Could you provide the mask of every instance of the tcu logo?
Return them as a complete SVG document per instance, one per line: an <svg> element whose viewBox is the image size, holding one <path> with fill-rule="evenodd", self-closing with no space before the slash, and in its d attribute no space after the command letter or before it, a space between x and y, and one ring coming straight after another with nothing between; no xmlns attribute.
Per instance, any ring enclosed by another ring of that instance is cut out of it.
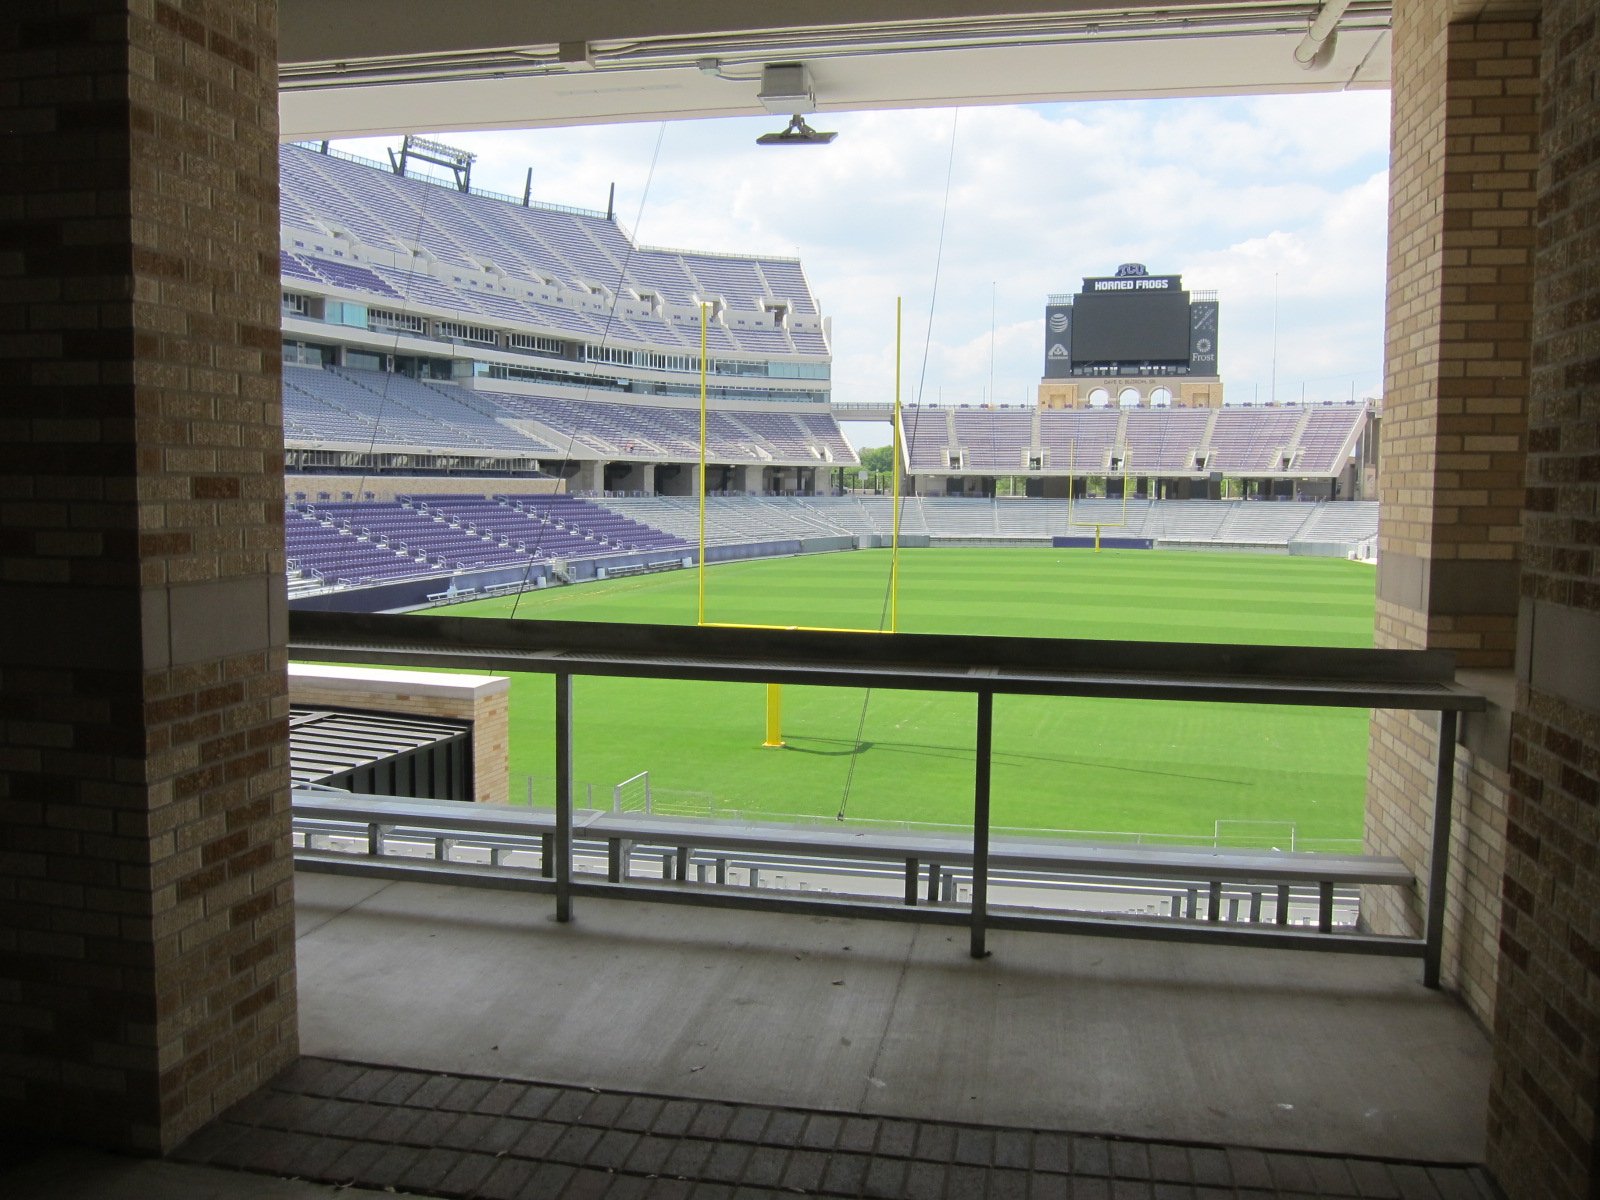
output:
<svg viewBox="0 0 1600 1200"><path fill-rule="evenodd" d="M1148 275L1146 265L1138 263L1128 263L1118 266L1114 277L1121 278L1143 277Z"/></svg>

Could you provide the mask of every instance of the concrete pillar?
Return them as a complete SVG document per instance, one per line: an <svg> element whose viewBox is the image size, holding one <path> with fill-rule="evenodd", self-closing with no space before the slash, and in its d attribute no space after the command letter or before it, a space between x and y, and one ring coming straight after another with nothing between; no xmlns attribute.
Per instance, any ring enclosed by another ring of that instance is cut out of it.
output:
<svg viewBox="0 0 1600 1200"><path fill-rule="evenodd" d="M1593 200L1600 188L1593 141L1600 122L1600 36L1592 0L1548 0L1542 14L1542 115L1532 378L1521 613L1499 953L1499 983L1488 1128L1488 1165L1511 1200L1568 1200L1600 1194L1600 985L1600 668L1600 443L1597 439L1596 385L1600 374L1600 211Z"/></svg>
<svg viewBox="0 0 1600 1200"><path fill-rule="evenodd" d="M179 6L138 0L34 0L0 21L0 117L8 164L0 173L0 322L9 363L0 434L6 488L0 501L0 601L12 635L0 640L0 906L0 1126L125 1149L164 1152L297 1055L287 748L276 138L276 5L269 0Z"/></svg>
<svg viewBox="0 0 1600 1200"><path fill-rule="evenodd" d="M638 488L648 495L655 494L656 484L655 477L656 465L652 463L639 464L639 479Z"/></svg>
<svg viewBox="0 0 1600 1200"><path fill-rule="evenodd" d="M1376 645L1384 647L1449 649L1502 704L1491 717L1469 719L1457 761L1458 807L1452 835L1443 978L1486 1024L1493 1016L1508 771L1510 676L1515 637L1527 413L1535 193L1539 120L1537 24L1534 19L1484 15L1453 23L1451 0L1412 0L1395 8L1389 274ZM1436 723L1428 717L1380 711L1372 721L1366 836L1369 850L1399 856L1423 880L1429 866ZM1377 931L1421 932L1422 899L1418 890L1370 889L1363 917Z"/></svg>

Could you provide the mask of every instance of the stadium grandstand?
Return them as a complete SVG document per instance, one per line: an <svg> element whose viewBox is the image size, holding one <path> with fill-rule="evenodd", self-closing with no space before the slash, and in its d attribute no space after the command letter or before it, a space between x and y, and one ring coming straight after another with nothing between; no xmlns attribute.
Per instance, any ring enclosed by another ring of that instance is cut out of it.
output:
<svg viewBox="0 0 1600 1200"><path fill-rule="evenodd" d="M1378 412L1372 401L1314 405L1243 405L1209 408L1152 407L1146 404L1055 409L1046 406L924 407L907 410L904 420L909 470L920 493L994 495L998 478L1025 479L1028 496L1088 495L1094 487L1109 495L1132 494L1157 499L1220 499L1225 493L1256 498L1315 500L1360 499L1373 493Z"/></svg>
<svg viewBox="0 0 1600 1200"><path fill-rule="evenodd" d="M291 471L531 474L549 468L578 490L692 494L698 453L702 333L706 341L707 452L718 473L718 491L811 492L826 484L827 468L857 462L829 411L829 332L798 261L639 247L609 213L523 202L401 174L321 146L284 145L281 150L285 430Z"/></svg>
<svg viewBox="0 0 1600 1200"><path fill-rule="evenodd" d="M444 596L684 565L698 553L700 470L709 499L708 556L739 557L881 544L894 525L890 499L853 493L859 461L838 422L893 417L891 406L832 406L830 330L798 260L643 247L607 212L571 208L470 189L471 154L408 137L390 167L315 143L280 147L287 557L292 596L381 587L364 601L392 607ZM1170 406L1172 380L1152 376L1152 386L1107 407L1098 378L1079 407L1060 407L1055 392L1029 407L907 406L899 427L905 477L902 534L932 544L1044 544L1073 534L1096 499L1126 501L1107 522L1138 544L1335 553L1366 550L1377 532L1371 504L1331 524L1315 503L1244 512L1224 496L1327 502L1370 494L1372 405L1192 407L1193 381ZM450 179L407 173L417 160L453 166ZM1214 298L1194 301L1215 317Z"/></svg>

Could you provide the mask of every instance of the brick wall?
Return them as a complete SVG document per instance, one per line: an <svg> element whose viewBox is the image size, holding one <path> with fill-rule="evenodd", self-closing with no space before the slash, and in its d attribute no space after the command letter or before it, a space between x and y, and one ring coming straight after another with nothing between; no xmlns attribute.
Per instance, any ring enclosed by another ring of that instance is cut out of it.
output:
<svg viewBox="0 0 1600 1200"><path fill-rule="evenodd" d="M9 1130L30 1129L144 1151L164 1150L275 1072L296 1050L287 781L277 277L275 7L271 1L177 5L160 0L37 0L0 21L0 354L10 360L0 442L0 606L9 636L0 647L0 1119Z"/></svg>
<svg viewBox="0 0 1600 1200"><path fill-rule="evenodd" d="M1594 134L1600 122L1600 32L1591 0L1549 0L1543 13L1543 152L1539 178L1538 273L1534 296L1536 330L1530 414L1518 708L1514 720L1500 965L1500 993L1489 1110L1489 1165L1512 1200L1559 1200L1596 1195L1600 1181L1600 862L1600 508L1600 208L1600 161Z"/></svg>
<svg viewBox="0 0 1600 1200"><path fill-rule="evenodd" d="M1450 0L1417 0L1397 7L1395 20L1385 401L1379 474L1380 552L1375 644L1381 647L1450 649L1462 666L1498 672L1505 703L1515 646L1529 360L1540 44L1537 21L1499 15L1452 23ZM1452 834L1444 977L1486 1025L1494 1012L1497 928L1508 777L1508 724L1501 710L1494 738L1469 738L1457 751L1457 810ZM1399 855L1422 880L1429 866L1436 743L1433 719L1382 711L1372 719L1366 844L1373 852ZM1363 911L1379 931L1421 933L1421 887L1408 894L1372 890Z"/></svg>

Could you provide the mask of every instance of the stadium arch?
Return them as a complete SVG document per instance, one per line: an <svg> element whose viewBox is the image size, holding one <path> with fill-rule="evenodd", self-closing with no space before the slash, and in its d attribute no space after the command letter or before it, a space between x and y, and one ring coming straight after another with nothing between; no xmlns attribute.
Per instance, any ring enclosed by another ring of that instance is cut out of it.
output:
<svg viewBox="0 0 1600 1200"><path fill-rule="evenodd" d="M296 1053L287 820L279 405L276 183L278 5L179 7L42 3L5 31L9 148L31 168L6 172L5 325L16 378L5 417L12 453L4 512L7 613L30 635L5 642L4 885L13 916L4 933L9 1058L0 1110L16 1126L107 1144L160 1152L249 1090ZM1489 720L1468 725L1457 769L1464 810L1439 841L1460 865L1448 910L1448 981L1493 1034L1489 1168L1512 1197L1583 1196L1595 1186L1600 1134L1591 1066L1600 1022L1592 989L1597 686L1600 598L1594 579L1591 305L1596 220L1581 140L1600 103L1589 86L1600 32L1579 0L1401 0L1393 9L1394 119L1378 645L1449 648L1499 702ZM283 3L284 81L305 81L284 128L295 134L379 129L410 114L381 88L346 93L326 72L371 50L394 90L406 87L407 52L450 45L466 55L454 99L473 96L470 49L504 45L508 12L500 5L409 6L413 21L363 19L371 6ZM1369 826L1373 847L1423 864L1434 835L1417 803L1434 768L1423 727L1383 713L1374 718ZM728 7L708 2L679 7L667 29L622 6L585 20L577 5L518 8L511 24L571 81L610 37L726 30ZM972 73L896 77L910 93L851 95L847 105L994 98L993 47L967 47ZM763 20L800 26L906 16L904 5L766 7ZM1207 63L1221 78L1183 77L1189 91L1278 86L1236 53L1174 54ZM663 106L647 93L629 110L546 111L552 122L642 116ZM1342 41L1329 87L1363 80L1353 38ZM1058 96L1061 78L1115 91L1104 71L1056 72L1033 95ZM1382 920L1414 929L1416 904L1396 904ZM699 93L696 112L737 103Z"/></svg>

